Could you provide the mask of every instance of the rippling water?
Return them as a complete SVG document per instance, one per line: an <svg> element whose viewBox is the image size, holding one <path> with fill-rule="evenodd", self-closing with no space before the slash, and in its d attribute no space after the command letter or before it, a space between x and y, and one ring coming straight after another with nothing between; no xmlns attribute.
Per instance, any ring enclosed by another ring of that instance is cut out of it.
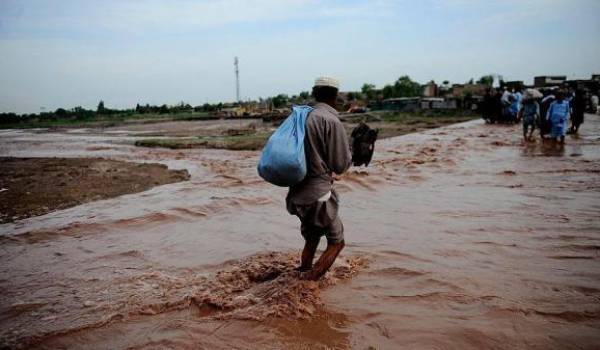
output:
<svg viewBox="0 0 600 350"><path fill-rule="evenodd" d="M173 168L188 168L192 181L157 187L148 191L91 203L10 224L0 225L2 240L0 252L0 345L28 348L144 348L277 349L281 348L474 349L491 348L600 349L600 117L588 115L579 137L568 137L565 148L521 143L519 126L489 126L476 121L380 141L371 168L352 168L337 184L341 197L341 215L346 227L347 248L332 272L321 283L299 282L291 272L303 243L297 219L285 213L284 198L286 190L263 183L254 172L258 153L215 150L168 150L135 148L126 134L58 134L0 130L0 154L4 156L99 156L138 162L161 162Z"/></svg>

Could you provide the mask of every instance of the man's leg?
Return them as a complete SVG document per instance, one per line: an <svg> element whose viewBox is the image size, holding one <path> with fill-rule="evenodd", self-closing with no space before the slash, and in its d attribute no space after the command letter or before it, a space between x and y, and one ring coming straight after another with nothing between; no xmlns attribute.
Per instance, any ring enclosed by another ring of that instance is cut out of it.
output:
<svg viewBox="0 0 600 350"><path fill-rule="evenodd" d="M532 124L530 127L529 137L529 141L535 141L533 140L533 136L535 129L535 124Z"/></svg>
<svg viewBox="0 0 600 350"><path fill-rule="evenodd" d="M337 214L333 221L326 229L327 247L311 270L305 273L301 277L301 279L312 280L317 280L327 272L333 264L341 251L345 247L344 238L344 226Z"/></svg>
<svg viewBox="0 0 600 350"><path fill-rule="evenodd" d="M312 267L315 254L320 241L320 237L311 237L307 235L303 238L305 238L305 243L304 248L302 252L301 259L301 265L297 269L298 271L303 272L309 271Z"/></svg>
<svg viewBox="0 0 600 350"><path fill-rule="evenodd" d="M301 276L302 279L309 280L317 280L325 274L333 264L341 251L345 245L344 241L337 243L330 243L328 240L328 244L326 249L312 269Z"/></svg>

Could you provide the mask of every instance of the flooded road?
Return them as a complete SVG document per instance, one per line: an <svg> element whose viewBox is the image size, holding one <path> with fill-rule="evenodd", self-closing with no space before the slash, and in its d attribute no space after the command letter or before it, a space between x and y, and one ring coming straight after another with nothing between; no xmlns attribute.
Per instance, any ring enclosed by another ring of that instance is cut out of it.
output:
<svg viewBox="0 0 600 350"><path fill-rule="evenodd" d="M568 136L565 148L522 143L520 126L494 126L475 121L379 141L370 168L353 168L338 181L347 246L335 268L319 283L298 281L292 271L303 243L297 218L287 214L284 203L286 190L262 182L254 170L260 152L148 149L131 146L135 137L122 133L37 133L33 131L0 131L0 155L20 157L103 157L126 161L163 163L174 169L188 169L190 181L159 186L147 191L90 203L0 226L0 277L0 347L54 349L161 349L165 348L248 349L370 349L599 349L600 345L600 116L587 115L579 137Z"/></svg>

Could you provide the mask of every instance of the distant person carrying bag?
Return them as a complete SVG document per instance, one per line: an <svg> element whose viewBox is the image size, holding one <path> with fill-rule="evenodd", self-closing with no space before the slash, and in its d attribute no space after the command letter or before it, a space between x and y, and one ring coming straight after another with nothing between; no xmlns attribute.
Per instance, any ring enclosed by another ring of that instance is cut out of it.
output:
<svg viewBox="0 0 600 350"><path fill-rule="evenodd" d="M338 215L339 196L333 187L333 173L342 174L350 167L352 157L346 132L335 108L339 85L336 79L329 78L317 78L312 93L317 103L310 107L295 107L292 113L269 140L263 151L258 167L259 175L269 182L277 185L290 187L286 200L287 209L290 214L298 216L301 222L301 233L305 240L305 244L301 258L301 264L298 268L302 279L316 280L326 273L344 247L344 227ZM329 245L313 267L313 261L320 239L324 235L327 239ZM302 177L301 147L305 157L306 171ZM294 164L289 170L282 164ZM303 137L302 148L300 141ZM301 181L294 183L301 177ZM286 144L286 138L290 144Z"/></svg>

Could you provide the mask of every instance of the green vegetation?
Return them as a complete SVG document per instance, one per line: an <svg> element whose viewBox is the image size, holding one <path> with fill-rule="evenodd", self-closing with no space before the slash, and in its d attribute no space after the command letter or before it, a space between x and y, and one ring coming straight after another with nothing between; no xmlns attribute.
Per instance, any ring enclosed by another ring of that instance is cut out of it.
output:
<svg viewBox="0 0 600 350"><path fill-rule="evenodd" d="M384 99L402 97L417 97L421 95L422 91L421 83L416 82L411 80L409 76L406 75L401 77L392 85L385 85L382 91L383 97ZM366 83L362 88L365 88ZM367 90L368 92L368 85Z"/></svg>
<svg viewBox="0 0 600 350"><path fill-rule="evenodd" d="M365 83L361 88L361 93L362 93L368 101L373 100L377 98L377 93L376 86L372 84Z"/></svg>
<svg viewBox="0 0 600 350"><path fill-rule="evenodd" d="M149 105L141 106L138 104L135 109L131 109L119 110L106 108L104 102L100 101L95 111L86 109L80 106L69 109L59 108L53 112L42 112L38 114L32 114L0 113L0 128L42 128L66 126L72 127L83 126L112 126L121 124L129 120L142 120L150 122L156 121L175 120L192 120L209 118L209 113L222 108L222 104L211 105L207 104L201 106L193 107L183 102L173 106L161 105L163 106L153 106Z"/></svg>
<svg viewBox="0 0 600 350"><path fill-rule="evenodd" d="M285 107L288 103L290 100L290 99L287 95L283 94L279 94L271 99L271 104L272 102L273 107L278 108Z"/></svg>
<svg viewBox="0 0 600 350"><path fill-rule="evenodd" d="M117 114L107 115L92 114L80 116L76 116L60 114L60 117L54 116L45 117L36 115L30 118L11 120L13 122L0 122L0 128L10 129L13 128L47 128L70 127L108 127L121 125L130 122L154 123L158 122L182 120L205 120L213 118L206 112L194 112L182 114L157 114L155 113L141 114L129 111Z"/></svg>
<svg viewBox="0 0 600 350"><path fill-rule="evenodd" d="M491 75L484 75L486 76L482 76L477 82L479 84L483 84L488 86L492 86L494 81L494 77Z"/></svg>

